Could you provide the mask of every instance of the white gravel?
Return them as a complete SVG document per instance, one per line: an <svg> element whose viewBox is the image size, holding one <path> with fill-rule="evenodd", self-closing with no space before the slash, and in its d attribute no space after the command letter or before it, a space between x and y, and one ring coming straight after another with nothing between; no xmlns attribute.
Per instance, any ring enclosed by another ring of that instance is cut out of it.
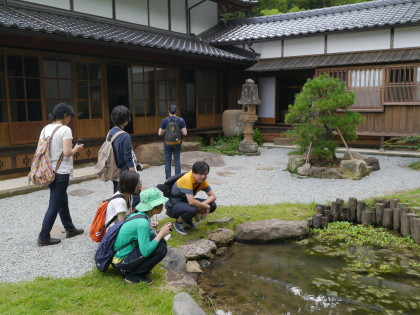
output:
<svg viewBox="0 0 420 315"><path fill-rule="evenodd" d="M222 157L227 165L223 167L213 167L210 171L209 181L218 198L217 202L219 206L236 205L272 204L286 202L297 202L308 203L313 201L321 203L332 201L339 197L346 200L350 197L361 199L378 196L398 191L420 188L420 173L407 168L408 164L420 159L412 158L375 156L379 160L381 169L359 181L300 178L285 171L289 149L269 148L259 148L262 152L261 156L248 157L244 156ZM0 270L0 282L14 282L33 279L39 276L60 277L79 277L94 268L93 257L97 244L91 241L87 233L70 239L65 239L63 234L61 245L37 247L36 242L49 197L49 190L45 190L0 200L0 209L2 216L0 220L1 259ZM68 186L68 193L81 188L93 192L85 196L69 196L70 210L75 226L88 230L98 204L103 200L111 196L112 184L94 180ZM140 173L144 186L150 187L164 180L164 166L147 168ZM55 224L62 228L59 217Z"/></svg>

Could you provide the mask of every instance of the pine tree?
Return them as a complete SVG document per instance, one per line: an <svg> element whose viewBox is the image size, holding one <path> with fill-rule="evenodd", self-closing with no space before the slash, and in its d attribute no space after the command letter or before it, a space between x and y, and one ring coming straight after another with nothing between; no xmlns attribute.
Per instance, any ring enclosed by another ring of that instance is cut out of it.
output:
<svg viewBox="0 0 420 315"><path fill-rule="evenodd" d="M311 156L316 158L327 159L332 161L336 160L335 151L338 144L334 139L334 132L341 133L346 142L357 139L356 131L358 125L364 121L364 117L357 112L348 111L348 108L354 104L354 93L351 91L346 91L345 83L335 78L330 78L326 73L315 79L308 79L303 87L301 92L296 95L294 105L289 105L289 111L285 119L286 123L293 125L293 129L288 132L288 135L296 139L294 142L298 147L299 152L302 154L306 152Z"/></svg>

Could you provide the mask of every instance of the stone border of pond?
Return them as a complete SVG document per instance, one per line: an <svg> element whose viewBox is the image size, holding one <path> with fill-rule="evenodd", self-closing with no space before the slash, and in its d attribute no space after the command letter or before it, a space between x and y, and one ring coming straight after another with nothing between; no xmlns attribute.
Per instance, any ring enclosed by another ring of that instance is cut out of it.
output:
<svg viewBox="0 0 420 315"><path fill-rule="evenodd" d="M408 203L402 203L397 199L374 199L374 205L367 207L365 201L359 201L351 196L346 204L343 199L338 198L329 205L319 203L316 207L317 214L307 219L308 225L313 228L326 228L330 222L345 221L357 224L362 224L366 226L371 225L386 228L394 231L405 237L411 236L416 244L420 244L420 206L410 207Z"/></svg>
<svg viewBox="0 0 420 315"><path fill-rule="evenodd" d="M163 261L163 266L167 270L165 274L166 279L169 288L176 291L180 291L184 288L192 288L198 285L197 283L199 275L203 273L202 268L208 268L211 264L211 260L218 256L224 255L227 251L229 246L235 241L239 242L254 243L276 242L294 239L299 239L309 235L309 227L307 221L289 221L277 219L258 221L251 221L243 223L237 226L234 231L224 227L233 221L233 218L224 218L206 222L208 224L213 225L217 228L206 233L207 239L203 239L195 240L186 245L183 245L178 248L168 247L168 252ZM206 314L191 297L185 292L181 292L176 294L173 301L172 311L174 315L189 314L192 309L197 312L193 314ZM217 314L227 314L223 311L219 310Z"/></svg>

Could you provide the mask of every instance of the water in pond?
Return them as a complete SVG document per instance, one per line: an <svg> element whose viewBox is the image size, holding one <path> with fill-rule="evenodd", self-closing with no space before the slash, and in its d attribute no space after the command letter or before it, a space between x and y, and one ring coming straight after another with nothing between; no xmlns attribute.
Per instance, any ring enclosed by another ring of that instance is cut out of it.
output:
<svg viewBox="0 0 420 315"><path fill-rule="evenodd" d="M347 268L345 258L339 254L334 257L318 254L316 246L307 244L303 246L296 243L266 244L255 245L235 243L226 255L220 258L210 267L206 269L205 274L201 279L200 285L206 292L208 298L216 309L221 309L237 314L306 314L310 313L327 314L382 314L386 313L415 314L420 314L420 278L418 272L418 256L413 255L417 269L411 272L389 275L373 276L366 273L358 273L351 268ZM368 250L359 249L359 254L371 256Z"/></svg>

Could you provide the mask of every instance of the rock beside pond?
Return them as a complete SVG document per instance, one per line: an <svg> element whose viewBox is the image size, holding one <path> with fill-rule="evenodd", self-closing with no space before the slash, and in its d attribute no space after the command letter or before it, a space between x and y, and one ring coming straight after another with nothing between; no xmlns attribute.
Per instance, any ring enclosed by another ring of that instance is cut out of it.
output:
<svg viewBox="0 0 420 315"><path fill-rule="evenodd" d="M194 261L188 261L186 265L187 267L187 272L192 273L201 274L202 272L202 271L199 264L196 260L192 260Z"/></svg>
<svg viewBox="0 0 420 315"><path fill-rule="evenodd" d="M292 173L296 173L299 167L303 166L305 164L306 160L306 158L300 155L293 155L289 157L288 161L287 170Z"/></svg>
<svg viewBox="0 0 420 315"><path fill-rule="evenodd" d="M217 247L214 241L204 239L200 239L189 244L181 246L179 248L182 252L187 260L196 260L202 258L210 258L212 253L212 252L216 251Z"/></svg>
<svg viewBox="0 0 420 315"><path fill-rule="evenodd" d="M221 167L226 166L226 164L223 159L221 155L219 154L209 152L197 151L193 151L189 152L182 152L181 155L181 160L182 168L185 169L191 169L193 165L196 161L204 161L208 163L210 167Z"/></svg>
<svg viewBox="0 0 420 315"><path fill-rule="evenodd" d="M210 231L207 234L208 239L215 242L217 247L225 246L232 243L233 241L234 236L234 232L232 230L225 228L218 228L218 229Z"/></svg>
<svg viewBox="0 0 420 315"><path fill-rule="evenodd" d="M241 224L235 228L235 240L245 242L256 242L279 241L295 238L303 237L309 233L309 228L306 221L288 221L277 219L272 219L270 220L248 222Z"/></svg>
<svg viewBox="0 0 420 315"><path fill-rule="evenodd" d="M373 171L381 170L380 169L380 167L378 159L374 157L366 157L368 158L364 158L364 160L367 164L369 168Z"/></svg>
<svg viewBox="0 0 420 315"><path fill-rule="evenodd" d="M168 270L180 270L185 271L187 270L185 257L183 253L180 249L169 246L168 247L167 253L166 255L162 262L163 263L163 267Z"/></svg>
<svg viewBox="0 0 420 315"><path fill-rule="evenodd" d="M172 314L177 315L206 315L206 314L188 293L184 292L179 292L181 293L176 294L173 300L172 309Z"/></svg>
<svg viewBox="0 0 420 315"><path fill-rule="evenodd" d="M197 286L197 276L189 273L185 271L177 270L168 270L165 274L165 278L167 283L167 287L172 290L177 291L184 290L182 289L189 288L193 288Z"/></svg>
<svg viewBox="0 0 420 315"><path fill-rule="evenodd" d="M344 154L342 160L350 160L355 159L364 160L365 157L363 155L356 151L351 151L352 158L349 156L351 155L347 152Z"/></svg>
<svg viewBox="0 0 420 315"><path fill-rule="evenodd" d="M208 224L213 224L219 226L225 226L233 222L233 218L231 217L225 217L220 219L210 220L209 219Z"/></svg>
<svg viewBox="0 0 420 315"><path fill-rule="evenodd" d="M366 162L362 160L344 160L340 162L340 169L343 173L345 177L356 180L358 180L368 175L369 175L370 171L368 167Z"/></svg>

